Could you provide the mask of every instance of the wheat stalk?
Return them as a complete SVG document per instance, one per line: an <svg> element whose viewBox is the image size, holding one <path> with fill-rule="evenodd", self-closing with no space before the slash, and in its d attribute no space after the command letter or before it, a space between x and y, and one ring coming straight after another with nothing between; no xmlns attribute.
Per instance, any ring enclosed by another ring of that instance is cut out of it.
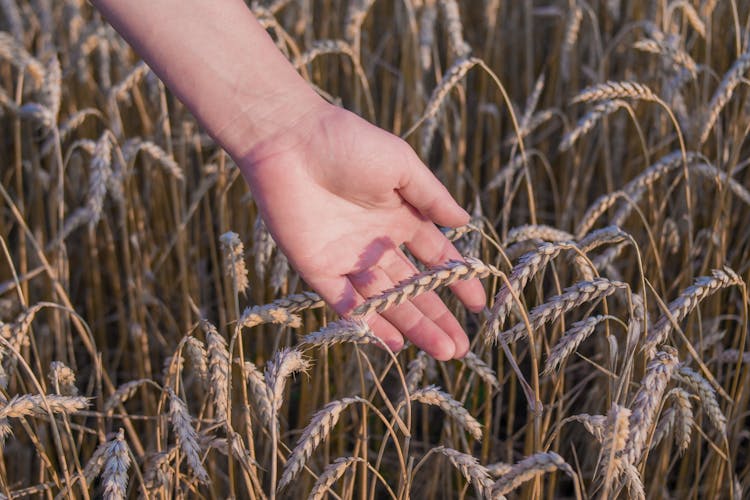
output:
<svg viewBox="0 0 750 500"><path fill-rule="evenodd" d="M524 483L543 473L561 470L576 482L576 474L570 466L561 456L554 452L540 452L534 454L519 462L513 465L509 471L498 479L494 484L492 488L492 494L493 498L510 493Z"/></svg>
<svg viewBox="0 0 750 500"><path fill-rule="evenodd" d="M376 312L382 312L394 306L401 304L414 297L432 291L460 280L467 280L475 278L482 278L499 272L494 266L486 264L478 259L467 257L464 261L454 260L437 266L399 282L396 286L368 299L351 313L354 317L365 317Z"/></svg>
<svg viewBox="0 0 750 500"><path fill-rule="evenodd" d="M478 441L482 439L483 434L481 424L472 416L468 412L461 403L457 401L434 385L430 385L421 389L417 390L410 394L410 399L427 405L437 406L457 422Z"/></svg>
<svg viewBox="0 0 750 500"><path fill-rule="evenodd" d="M331 431L338 421L342 412L351 404L363 402L360 397L350 397L330 402L322 409L314 414L310 422L305 428L294 449L289 456L283 473L278 486L278 490L283 490L297 475L302 469L309 458L320 443L327 438Z"/></svg>
<svg viewBox="0 0 750 500"><path fill-rule="evenodd" d="M661 316L649 333L642 349L650 355L654 352L658 345L663 343L676 324L683 320L703 299L724 288L734 285L742 286L742 279L732 270L726 267L721 270L712 270L712 276L703 276L696 279L694 284L684 290L677 299L669 303L667 312Z"/></svg>
<svg viewBox="0 0 750 500"><path fill-rule="evenodd" d="M545 324L554 321L562 315L576 307L596 299L602 299L612 294L619 289L626 289L630 287L624 282L614 281L604 278L596 278L589 281L581 281L565 289L563 293L548 299L546 303L537 306L530 311L528 317L531 330L527 330L527 325L523 322L519 323L510 329L500 334L505 343L515 342L531 333L535 332Z"/></svg>
<svg viewBox="0 0 750 500"><path fill-rule="evenodd" d="M209 477L202 463L200 455L200 447L198 443L198 435L191 423L191 420L187 406L183 400L177 396L171 388L167 386L167 391L169 398L169 418L176 437L177 443L180 449L185 455L187 463L199 481L203 483L209 483Z"/></svg>

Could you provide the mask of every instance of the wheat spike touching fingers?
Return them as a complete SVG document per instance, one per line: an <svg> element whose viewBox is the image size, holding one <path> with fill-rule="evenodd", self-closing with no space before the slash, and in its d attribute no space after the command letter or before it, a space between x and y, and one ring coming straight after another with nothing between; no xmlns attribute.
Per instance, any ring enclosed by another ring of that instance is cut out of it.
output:
<svg viewBox="0 0 750 500"><path fill-rule="evenodd" d="M274 324L296 328L300 327L302 323L302 319L299 315L292 313L290 308L281 307L271 303L272 304L253 306L245 308L238 322L238 326L244 328L251 328L263 324Z"/></svg>
<svg viewBox="0 0 750 500"><path fill-rule="evenodd" d="M478 259L467 257L464 261L453 260L441 265L436 266L424 272L415 275L399 283L394 287L366 300L363 304L354 309L351 315L356 317L367 316L375 312L382 312L392 307L403 303L412 298L448 285L460 280L467 280L475 278L482 278L498 272L492 265L486 264Z"/></svg>
<svg viewBox="0 0 750 500"><path fill-rule="evenodd" d="M412 401L417 401L424 404L438 407L450 416L477 440L481 440L483 435L481 424L475 418L469 414L468 410L460 403L434 385L431 385L413 392L410 396Z"/></svg>
<svg viewBox="0 0 750 500"><path fill-rule="evenodd" d="M323 499L330 488L344 473L352 464L363 461L357 457L340 457L326 467L322 474L318 478L309 495L307 500L319 500Z"/></svg>
<svg viewBox="0 0 750 500"><path fill-rule="evenodd" d="M717 89L712 97L708 107L699 138L699 143L702 144L706 141L722 110L729 101L735 89L740 82L744 74L750 67L750 52L744 52L733 64L724 76Z"/></svg>
<svg viewBox="0 0 750 500"><path fill-rule="evenodd" d="M653 328L649 333L642 349L650 355L654 352L658 345L664 342L674 327L674 323L679 323L704 299L722 289L733 285L742 286L743 282L739 276L732 270L726 267L724 269L712 271L712 276L702 276L696 279L694 284L684 290L677 299L668 304L668 313L663 314L657 321Z"/></svg>
<svg viewBox="0 0 750 500"><path fill-rule="evenodd" d="M330 402L313 416L310 422L304 430L295 447L289 456L283 473L278 486L279 491L283 490L297 475L302 469L309 458L320 443L326 439L338 421L341 414L349 405L364 401L358 397L350 397Z"/></svg>
<svg viewBox="0 0 750 500"><path fill-rule="evenodd" d="M176 437L177 443L184 454L188 465L201 483L209 483L209 477L202 463L200 455L200 447L198 443L198 435L192 425L191 420L187 406L183 400L177 396L171 388L167 387L169 399L169 418Z"/></svg>
<svg viewBox="0 0 750 500"><path fill-rule="evenodd" d="M352 320L344 319L329 324L322 329L304 336L302 340L303 343L311 346L331 346L338 343L348 342L360 344L365 344L374 343L382 345L382 341L374 334L367 323L362 320Z"/></svg>
<svg viewBox="0 0 750 500"><path fill-rule="evenodd" d="M604 83L594 85L583 90L573 98L572 103L601 101L604 100L629 99L649 101L659 101L658 97L650 88L643 84L637 82L625 81L608 81Z"/></svg>
<svg viewBox="0 0 750 500"><path fill-rule="evenodd" d="M514 490L524 483L543 473L559 470L563 472L576 481L576 475L572 468L561 456L554 452L539 452L513 465L509 471L498 479L494 484L492 488L492 498L507 494Z"/></svg>
<svg viewBox="0 0 750 500"><path fill-rule="evenodd" d="M472 484L478 495L482 498L488 498L490 497L493 484L488 469L479 464L478 460L474 457L451 448L447 448L443 446L439 446L431 450L435 453L439 453L447 457L453 466L463 475L466 480Z"/></svg>

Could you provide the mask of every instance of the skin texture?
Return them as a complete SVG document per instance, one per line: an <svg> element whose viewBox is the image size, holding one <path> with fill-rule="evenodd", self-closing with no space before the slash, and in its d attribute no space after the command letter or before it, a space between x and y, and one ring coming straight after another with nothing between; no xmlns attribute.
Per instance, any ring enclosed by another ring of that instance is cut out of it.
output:
<svg viewBox="0 0 750 500"><path fill-rule="evenodd" d="M467 223L470 218L404 141L347 111L328 104L319 98L281 55L242 1L164 0L97 0L93 2L191 111L214 138L235 159L251 189L271 234L299 273L340 314L345 315L366 298L379 293L417 271L399 248L402 244L425 265L435 265L461 256L434 224L454 227ZM465 355L469 346L466 334L438 296L430 292L380 314L373 314L367 319L376 334L395 350L402 347L404 336L436 358L444 360ZM454 284L452 290L472 312L481 310L487 298L478 279Z"/></svg>

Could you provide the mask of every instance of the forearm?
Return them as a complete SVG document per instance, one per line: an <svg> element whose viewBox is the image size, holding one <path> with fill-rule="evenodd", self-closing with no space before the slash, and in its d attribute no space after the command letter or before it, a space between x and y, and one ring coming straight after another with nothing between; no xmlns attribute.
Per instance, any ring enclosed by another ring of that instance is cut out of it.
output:
<svg viewBox="0 0 750 500"><path fill-rule="evenodd" d="M208 132L236 159L243 158L323 102L290 65L244 3L239 0L91 0L108 20L197 118Z"/></svg>

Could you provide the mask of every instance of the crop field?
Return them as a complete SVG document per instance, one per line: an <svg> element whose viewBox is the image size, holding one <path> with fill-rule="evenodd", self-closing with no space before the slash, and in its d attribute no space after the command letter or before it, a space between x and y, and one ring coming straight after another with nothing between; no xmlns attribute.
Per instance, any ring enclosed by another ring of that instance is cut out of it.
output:
<svg viewBox="0 0 750 500"><path fill-rule="evenodd" d="M750 488L750 360L747 283L750 276L750 2L746 0L266 0L247 3L279 49L321 95L406 140L473 217L468 226L443 229L465 258L431 268L371 298L348 318L339 317L299 278L273 240L235 163L91 5L83 0L1 0L0 13L0 494L4 498L294 498L379 499L558 498L741 499ZM472 349L464 359L440 362L411 345L394 354L372 332L361 318L432 290L438 291L469 334ZM482 313L469 312L446 287L471 277L481 277L489 302Z"/></svg>

